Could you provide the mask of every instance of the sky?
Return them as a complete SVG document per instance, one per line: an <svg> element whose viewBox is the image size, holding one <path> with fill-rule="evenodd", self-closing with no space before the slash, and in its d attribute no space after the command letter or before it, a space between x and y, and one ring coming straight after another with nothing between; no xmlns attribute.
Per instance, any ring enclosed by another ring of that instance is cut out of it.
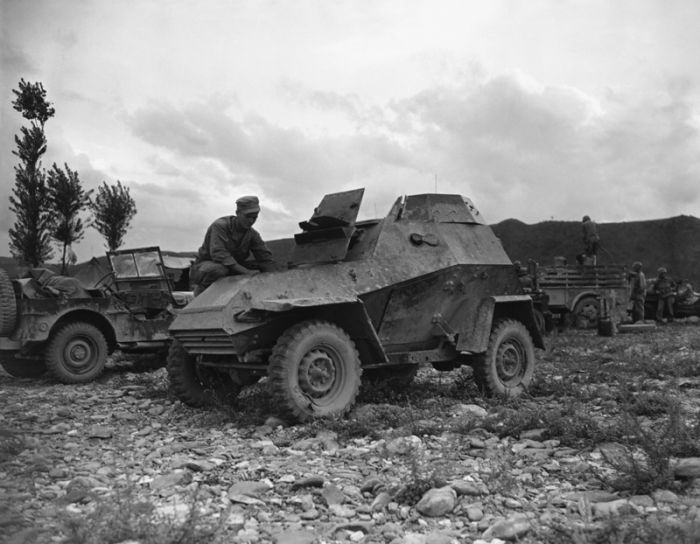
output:
<svg viewBox="0 0 700 544"><path fill-rule="evenodd" d="M309 219L324 194L365 187L360 219L384 216L399 195L436 192L469 196L490 224L514 217L529 224L549 220L577 220L586 214L601 223L700 215L700 36L700 1L691 0L0 0L0 255L10 255L8 230L16 219L7 207L14 182L14 137L27 122L11 106L20 79L42 83L57 114L45 124L48 147L42 166L65 165L77 171L86 189L120 181L129 188L138 210L122 247L153 245L172 251L196 251L210 222L235 211L236 197L257 194L263 207L256 227L265 239L288 237L299 231L298 222ZM92 229L73 247L81 260L105 252L104 240Z"/></svg>

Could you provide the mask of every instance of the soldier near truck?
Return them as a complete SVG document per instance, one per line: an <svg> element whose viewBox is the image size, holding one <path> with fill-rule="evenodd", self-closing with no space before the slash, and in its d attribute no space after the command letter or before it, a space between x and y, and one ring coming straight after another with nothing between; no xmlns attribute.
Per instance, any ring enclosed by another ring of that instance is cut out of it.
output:
<svg viewBox="0 0 700 544"><path fill-rule="evenodd" d="M674 311L673 307L675 300L676 284L668 274L666 268L660 267L657 271L657 278L653 281L651 289L657 296L656 321L660 323L665 322L665 314L669 315L668 321L672 322L674 319Z"/></svg>
<svg viewBox="0 0 700 544"><path fill-rule="evenodd" d="M583 253L576 257L580 264L584 264L587 260L591 260L593 265L597 264L597 256L600 240L597 229L597 224L586 214L582 219L583 246L584 245Z"/></svg>
<svg viewBox="0 0 700 544"><path fill-rule="evenodd" d="M630 283L630 300L632 303L632 310L631 315L633 324L644 320L644 306L646 295L646 289L647 285L645 275L642 269L642 263L637 261L632 264L632 269L628 276Z"/></svg>

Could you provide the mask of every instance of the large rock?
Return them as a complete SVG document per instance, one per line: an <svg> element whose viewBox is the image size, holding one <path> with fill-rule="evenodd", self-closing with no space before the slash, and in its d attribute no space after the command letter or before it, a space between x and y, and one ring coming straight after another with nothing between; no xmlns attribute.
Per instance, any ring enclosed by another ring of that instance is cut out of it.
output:
<svg viewBox="0 0 700 544"><path fill-rule="evenodd" d="M451 513L455 507L457 494L453 488L449 486L431 489L425 493L416 506L416 510L425 516L436 517L442 516Z"/></svg>
<svg viewBox="0 0 700 544"><path fill-rule="evenodd" d="M592 505L593 514L597 518L602 518L628 514L635 514L640 512L640 509L628 499L618 499L613 501L596 503Z"/></svg>
<svg viewBox="0 0 700 544"><path fill-rule="evenodd" d="M420 438L414 435L399 437L390 441L386 445L387 452L398 455L406 455L414 452L423 446L423 443Z"/></svg>
<svg viewBox="0 0 700 544"><path fill-rule="evenodd" d="M700 457L693 457L689 458L679 459L673 467L673 473L676 478L693 478L700 477Z"/></svg>
<svg viewBox="0 0 700 544"><path fill-rule="evenodd" d="M235 483L229 488L228 493L229 497L234 496L243 495L251 497L258 498L268 492L272 488L268 482L260 481L240 481Z"/></svg>
<svg viewBox="0 0 700 544"><path fill-rule="evenodd" d="M517 514L506 519L501 519L487 529L482 536L486 539L489 538L494 538L506 540L513 540L518 539L529 531L531 527L530 521L526 515L522 514Z"/></svg>
<svg viewBox="0 0 700 544"><path fill-rule="evenodd" d="M480 419L484 418L488 415L488 411L482 407L474 404L458 404L453 407L452 411L455 416L462 416L474 419Z"/></svg>

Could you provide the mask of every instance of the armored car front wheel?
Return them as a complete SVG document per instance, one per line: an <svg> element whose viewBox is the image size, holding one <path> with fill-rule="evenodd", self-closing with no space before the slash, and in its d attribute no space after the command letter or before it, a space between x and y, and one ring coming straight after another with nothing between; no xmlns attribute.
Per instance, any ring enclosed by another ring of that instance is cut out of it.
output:
<svg viewBox="0 0 700 544"><path fill-rule="evenodd" d="M474 377L479 388L484 394L491 396L495 395L509 397L518 397L530 384L534 375L535 361L534 345L528 330L521 322L513 320L502 320L495 323L489 338L489 343L486 353L478 356L474 364Z"/></svg>
<svg viewBox="0 0 700 544"><path fill-rule="evenodd" d="M171 389L182 402L192 407L202 407L231 404L241 391L241 386L235 383L227 373L219 371L214 368L199 364L195 356L189 354L178 340L173 340L170 346L167 361L167 370Z"/></svg>
<svg viewBox="0 0 700 544"><path fill-rule="evenodd" d="M341 415L349 411L354 403L359 390L362 372L358 353L354 343L346 332L332 323L312 320L299 323L289 328L278 340L271 355L268 370L272 387L282 406L296 418L303 420L320 417Z"/></svg>

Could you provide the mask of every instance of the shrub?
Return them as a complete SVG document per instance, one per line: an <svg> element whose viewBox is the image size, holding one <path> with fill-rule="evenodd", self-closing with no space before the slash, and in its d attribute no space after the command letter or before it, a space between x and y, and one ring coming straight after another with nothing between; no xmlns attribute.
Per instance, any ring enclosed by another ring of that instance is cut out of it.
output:
<svg viewBox="0 0 700 544"><path fill-rule="evenodd" d="M196 544L202 542L224 542L222 522L202 516L196 495L192 499L184 519L178 519L159 513L151 502L140 498L134 485L118 491L107 499L101 499L83 516L71 516L63 521L66 544L114 544L129 541L137 541L141 544Z"/></svg>

